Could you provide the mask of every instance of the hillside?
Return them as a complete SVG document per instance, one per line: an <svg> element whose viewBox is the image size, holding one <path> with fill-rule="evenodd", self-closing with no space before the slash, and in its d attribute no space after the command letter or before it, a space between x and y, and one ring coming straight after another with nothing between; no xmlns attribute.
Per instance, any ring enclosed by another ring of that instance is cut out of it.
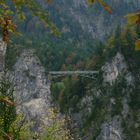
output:
<svg viewBox="0 0 140 140"><path fill-rule="evenodd" d="M37 54L41 60L41 61L46 68L48 70L52 69L53 70L63 69L63 64L67 64L63 58L70 59L72 56L75 59L73 63L78 66L78 60L83 62L87 60L87 58L91 58L96 49L100 48L101 44L104 44L111 34L116 31L117 26L126 26L126 21L124 17L127 13L138 10L140 4L139 0L132 1L126 0L106 0L106 2L113 9L113 14L108 14L100 5L88 6L84 0L80 1L73 1L75 0L69 1L68 0L62 1L64 0L57 1L53 0L49 7L46 6L50 13L50 16L60 31L61 33L61 37L55 37L46 30L40 22L36 18L32 18L29 15L25 22L19 27L23 32L24 36L13 39L14 44L21 45L27 48L32 48L37 50ZM45 8L45 3L42 3L44 6ZM58 61L56 64L56 59Z"/></svg>
<svg viewBox="0 0 140 140"><path fill-rule="evenodd" d="M23 139L32 140L140 140L140 77L140 51L136 51L135 46L136 39L140 37L140 26L138 25L131 27L127 25L124 16L133 11L139 10L140 6L140 0L104 0L111 8L114 13L110 14L99 4L91 5L87 5L86 0L53 0L49 6L42 0L36 0L50 13L50 17L59 29L61 36L57 37L52 34L49 29L45 28L43 23L41 23L37 17L33 17L26 11L27 17L25 21L21 23L17 23L21 36L15 36L10 33L10 39L8 43L0 40L0 139L5 140L19 140ZM79 75L66 75L64 74L52 76L50 71L60 72L65 71L75 71L76 74L79 71L96 71L95 76L88 73Z"/></svg>

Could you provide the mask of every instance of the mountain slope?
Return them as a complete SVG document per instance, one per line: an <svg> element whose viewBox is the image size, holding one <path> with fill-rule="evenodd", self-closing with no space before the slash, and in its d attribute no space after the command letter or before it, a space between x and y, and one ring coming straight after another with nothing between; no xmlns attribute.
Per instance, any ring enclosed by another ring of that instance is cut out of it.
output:
<svg viewBox="0 0 140 140"><path fill-rule="evenodd" d="M100 44L100 40L104 41L115 31L117 26L125 26L126 21L124 17L127 13L138 10L140 6L140 1L138 0L130 1L132 0L104 0L113 10L113 14L110 14L101 7L100 5L96 4L92 6L88 6L85 0L62 0L56 1L58 0L53 0L51 4L48 6L40 0L39 0L48 11L49 9L50 16L60 31L61 33L61 37L55 37L46 30L42 24L38 21L36 17L34 18L28 17L24 24L19 27L23 30L23 37L14 40L14 44L21 44L25 47L29 47L35 49L41 61L45 66L47 70L49 69L58 70L62 68L65 63L64 57L67 61L71 56L76 55L75 65L80 61L84 62L91 57L94 53L96 48L99 48Z"/></svg>
<svg viewBox="0 0 140 140"><path fill-rule="evenodd" d="M64 33L69 31L73 33L76 32L80 32L79 29L80 29L84 33L89 34L94 38L102 39L104 37L115 29L117 25L121 25L125 22L124 17L127 13L138 10L140 6L140 1L138 0L130 1L132 0L105 0L106 3L110 6L113 11L113 15L108 14L101 6L97 4L93 6L88 6L86 2L86 0L70 0L72 1L66 0L59 0L61 1L54 0L52 4L50 9L50 13L52 17L56 23L57 26L61 28L61 31L64 31L64 27L66 29ZM77 37L81 35L80 33ZM78 26L79 30L77 27Z"/></svg>

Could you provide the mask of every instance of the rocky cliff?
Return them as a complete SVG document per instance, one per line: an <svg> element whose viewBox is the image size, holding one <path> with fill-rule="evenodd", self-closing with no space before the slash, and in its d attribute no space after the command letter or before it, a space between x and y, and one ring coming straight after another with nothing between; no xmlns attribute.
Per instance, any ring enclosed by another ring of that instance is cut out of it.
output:
<svg viewBox="0 0 140 140"><path fill-rule="evenodd" d="M94 38L102 39L111 32L115 30L118 25L122 26L125 22L125 20L124 16L130 12L138 10L140 6L140 1L138 0L130 1L132 0L107 0L105 1L111 8L113 10L113 14L108 14L100 5L96 4L93 6L89 6L86 1L87 0L70 0L72 1L66 0L59 0L61 1L54 0L50 6L49 4L50 9L50 13L56 24L61 29L63 34L71 33L74 35L79 32L80 32L80 30L87 35L93 36L91 37ZM80 38L81 34L80 34L76 36L78 37L76 38Z"/></svg>
<svg viewBox="0 0 140 140"><path fill-rule="evenodd" d="M11 75L11 78L15 86L15 99L18 105L17 106L17 111L23 112L26 116L27 120L30 120L35 121L35 129L39 129L39 126L40 128L42 124L46 124L48 119L48 111L52 106L52 104L50 94L50 82L45 74L45 71L40 62L38 58L34 55L33 51L27 50L25 52L25 49L22 53L14 66L13 70L10 75Z"/></svg>
<svg viewBox="0 0 140 140"><path fill-rule="evenodd" d="M136 80L136 78L130 70L127 62L124 57L121 53L117 53L112 59L104 64L101 69L101 72L93 84L87 89L86 94L76 105L79 110L75 113L70 112L70 115L74 123L72 125L73 133L78 133L82 140L133 140L140 140L140 120L139 99L138 101L140 87ZM50 82L46 76L45 71L40 62L38 58L34 55L33 51L29 50L23 50L21 54L13 68L13 70L8 72L11 80L15 85L15 99L17 103L17 111L25 113L26 120L35 122L31 129L35 130L40 131L42 126L49 123L48 117L49 113L48 111L53 105L51 97L50 86ZM2 57L4 58L6 48L1 50ZM5 44L1 42L1 48L5 46ZM4 59L2 59L1 64L4 65Z"/></svg>
<svg viewBox="0 0 140 140"><path fill-rule="evenodd" d="M0 72L4 70L5 63L5 59L6 51L7 44L5 43L1 40L0 41Z"/></svg>
<svg viewBox="0 0 140 140"><path fill-rule="evenodd" d="M100 140L129 140L133 139L137 140L140 138L139 135L140 134L139 129L140 125L139 124L140 117L139 116L140 112L138 107L134 109L132 103L136 99L132 96L138 92L139 88L132 73L131 73L127 64L127 62L124 57L121 53L117 53L113 58L113 59L108 62L105 63L102 67L102 74L101 74L93 85L93 87L91 86L86 95L77 105L79 109L79 113L73 114L72 115L73 118L79 125L81 136L83 140L93 140L91 139ZM135 139L133 135L137 135L135 137ZM100 79L99 81L97 80Z"/></svg>
<svg viewBox="0 0 140 140"><path fill-rule="evenodd" d="M39 131L42 127L43 126L51 122L49 121L52 121L48 119L49 115L49 110L52 108L53 104L51 99L50 86L50 82L47 77L45 73L45 70L41 64L38 58L35 56L33 51L29 50L23 50L20 56L14 66L12 71L8 71L6 75L14 85L14 93L15 101L17 104L16 109L17 107L17 112L20 113L20 112L24 114L27 121L29 122L33 122L34 124L32 127L33 130ZM2 41L0 43L0 73L1 77L4 73L5 69L7 71L5 68L5 63L6 45L7 44Z"/></svg>

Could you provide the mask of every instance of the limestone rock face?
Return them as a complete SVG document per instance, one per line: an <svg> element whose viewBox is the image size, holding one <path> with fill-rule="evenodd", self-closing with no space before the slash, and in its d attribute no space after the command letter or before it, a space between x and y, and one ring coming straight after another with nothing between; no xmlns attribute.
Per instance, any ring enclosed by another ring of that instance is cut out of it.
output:
<svg viewBox="0 0 140 140"><path fill-rule="evenodd" d="M67 19L70 18L69 22L70 21L72 21L78 25L83 32L89 34L94 38L100 38L100 39L105 37L111 32L115 30L118 25L122 26L125 22L124 16L128 13L137 10L135 9L139 9L140 3L140 1L138 0L133 1L131 0L107 0L105 1L111 8L113 12L113 14L111 15L106 12L102 7L97 4L93 5L95 6L90 6L88 5L86 0L70 0L72 1L66 0L59 0L59 3L57 0L54 0L53 4L52 2L52 10L56 10L57 8L55 7L60 7L61 11L60 9L59 12L54 12L52 15L52 17L62 17L62 18L65 17L66 18L60 21L59 19L58 23L61 22L61 24L68 25L68 28L70 28L70 32L77 31L78 33L78 30L75 25L74 27L73 25L72 28L70 23L69 25ZM41 1L43 0L39 0Z"/></svg>
<svg viewBox="0 0 140 140"><path fill-rule="evenodd" d="M92 88L87 90L85 96L77 103L79 111L74 113L70 110L70 115L73 120L72 130L79 134L83 136L82 140L93 140L93 133L98 129L99 131L94 139L99 140L123 140L127 138L124 133L122 123L125 120L127 120L127 124L130 125L134 123L132 119L133 117L133 113L131 113L131 109L129 105L129 101L131 100L130 95L134 82L134 78L132 74L129 70L126 62L122 54L118 52L110 61L105 63L102 67L103 76L103 80L98 84L94 83ZM49 111L53 106L50 90L50 82L46 76L44 67L41 64L38 58L35 56L33 51L28 50L24 50L21 54L13 68L13 70L8 72L8 76L15 86L15 90L14 94L17 105L17 112L22 112L25 114L26 120L30 122L33 121L32 130L40 132L43 126L50 124L52 120L49 120ZM0 77L3 73L5 61L6 44L1 41L0 44ZM126 87L121 86L120 93L112 90L111 89L120 76L123 76L126 82ZM88 120L92 121L88 125L90 126L84 134L81 130L84 125L84 123L90 121ZM135 121L135 128L139 126L140 119ZM117 115L111 115L111 111L117 109ZM139 118L140 118L140 112L137 112ZM104 104L101 109L100 104ZM94 121L93 117L97 117ZM128 120L128 115L130 117Z"/></svg>
<svg viewBox="0 0 140 140"><path fill-rule="evenodd" d="M101 126L101 130L100 134L97 138L96 140L123 140L124 138L123 130L124 128L122 126L122 120L125 119L129 112L129 108L128 101L130 97L129 96L129 91L126 87L126 89L122 89L120 92L124 93L123 92L127 93L125 95L121 97L122 110L120 113L120 115L115 115L115 116L110 118L108 121L104 122ZM128 67L123 55L122 54L118 52L113 58L113 59L108 62L106 62L102 68L103 74L103 84L108 83L110 84L110 89L113 85L118 80L119 76L123 76L127 86L133 86L134 80L134 78L130 71L129 73ZM116 101L117 99L113 97L113 98L110 99L110 103L115 105L116 103L117 105ZM110 107L110 108L114 109L111 107Z"/></svg>
<svg viewBox="0 0 140 140"><path fill-rule="evenodd" d="M101 127L101 132L97 139L95 140L122 140L122 135L121 124L121 120L119 116L114 117L112 120L111 120L108 122L103 123Z"/></svg>
<svg viewBox="0 0 140 140"><path fill-rule="evenodd" d="M0 39L0 71L1 73L4 69L5 63L5 56L6 52L7 44Z"/></svg>
<svg viewBox="0 0 140 140"><path fill-rule="evenodd" d="M16 63L14 67L14 69L10 76L15 85L15 99L18 105L17 106L17 111L19 112L23 112L26 116L27 121L31 120L35 121L35 125L34 128L36 129L40 129L41 125L48 123L46 120L47 120L48 115L48 111L51 107L52 106L50 94L50 83L45 74L45 70L44 69L41 65L39 60L34 54L32 51L26 50L27 51L23 51L23 52Z"/></svg>
<svg viewBox="0 0 140 140"><path fill-rule="evenodd" d="M122 73L126 75L126 77L125 77L127 81L129 84L133 82L133 78L130 72L128 72L128 68L124 58L122 54L118 53L117 53L115 57L109 62L106 62L104 66L102 67L103 73L103 78L105 83L108 83L113 84L118 77L118 76L122 74Z"/></svg>
<svg viewBox="0 0 140 140"><path fill-rule="evenodd" d="M121 53L118 52L112 59L104 64L101 69L102 71L102 81L98 84L93 85L93 88L88 89L86 94L81 100L78 104L79 110L79 116L78 120L75 119L79 125L83 126L86 121L87 123L89 119L94 120L90 122L90 126L87 131L83 140L89 140L93 139L94 132L99 131L94 139L99 140L124 140L127 136L125 138L124 130L123 132L124 128L122 125L123 121L127 118L130 111L129 101L131 100L129 92L130 93L131 92L134 86L134 80L133 74L129 71L127 63L124 57ZM123 85L117 84L122 82L122 80L125 84ZM113 91L115 85L117 91L117 92ZM113 113L116 109L118 112L113 114ZM100 104L103 104L102 108L100 108ZM102 114L105 110L105 113L102 117ZM94 117L98 117L95 120L94 119ZM100 120L104 120L99 123ZM72 115L75 116L75 114ZM78 121L81 120L81 122Z"/></svg>

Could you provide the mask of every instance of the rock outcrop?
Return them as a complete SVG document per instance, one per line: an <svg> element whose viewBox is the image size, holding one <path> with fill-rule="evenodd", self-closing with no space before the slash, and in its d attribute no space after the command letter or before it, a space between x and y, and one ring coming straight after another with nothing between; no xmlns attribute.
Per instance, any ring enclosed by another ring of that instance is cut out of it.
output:
<svg viewBox="0 0 140 140"><path fill-rule="evenodd" d="M50 120L48 119L49 113L49 109L53 106L50 93L50 82L47 77L45 73L45 70L41 64L38 58L35 56L33 51L29 50L24 50L13 67L13 71L8 71L6 75L9 80L15 85L15 90L14 92L15 100L17 104L17 112L23 112L27 121L32 121L34 122L33 129L39 131L43 125L48 124ZM7 44L1 40L0 41L0 77L2 77L5 73L5 60L6 50Z"/></svg>
<svg viewBox="0 0 140 140"><path fill-rule="evenodd" d="M103 123L101 127L101 132L99 136L98 136L96 140L122 140L122 133L121 122L121 118L118 116L116 116L112 118L113 119L108 122Z"/></svg>
<svg viewBox="0 0 140 140"><path fill-rule="evenodd" d="M5 57L7 45L6 43L1 40L3 39L0 39L0 71L1 73L4 69L5 65Z"/></svg>
<svg viewBox="0 0 140 140"><path fill-rule="evenodd" d="M139 111L138 111L136 116L138 119L133 120L133 114L131 111L129 103L131 99L130 97L130 93L133 92L134 83L135 79L132 74L129 70L127 63L125 59L121 53L117 53L110 61L105 63L102 67L102 73L104 74L97 78L102 78L102 81L95 83L88 90L87 88L87 93L77 104L79 110L73 114L70 110L70 115L73 122L72 126L74 133L78 133L78 136L81 136L82 140L89 140L93 139L98 140L125 140L128 136L124 132L124 130L134 124L138 128L140 127L139 122L140 118ZM45 74L45 70L36 56L33 51L29 50L24 50L13 67L13 70L8 72L8 76L15 86L14 96L17 103L17 112L23 112L25 115L25 119L30 122L34 122L31 128L36 131L41 131L42 127L52 122L49 119L49 109L53 107L51 96L50 87L50 82ZM4 69L5 62L6 44L2 42L0 44L0 58L1 56L0 65L0 74L1 76ZM128 127L127 125L126 128L121 124L128 123Z"/></svg>
<svg viewBox="0 0 140 140"><path fill-rule="evenodd" d="M34 122L33 129L39 131L43 125L48 124L49 119L48 118L49 114L49 110L52 106L53 105L51 100L50 89L50 82L47 77L45 73L45 69L42 67L40 62L38 58L34 55L33 51L29 50L24 50L17 61L13 68L13 71L10 72L10 78L13 83L14 83L15 87L14 96L15 96L15 100L17 104L17 112L21 112L25 114L26 120Z"/></svg>
<svg viewBox="0 0 140 140"><path fill-rule="evenodd" d="M121 126L124 122L124 120L128 118L128 115L133 116L133 114L130 114L130 108L129 103L131 99L130 94L133 90L135 78L134 78L132 73L130 72L126 61L124 57L121 53L117 53L112 59L104 64L101 69L102 71L102 82L99 83L94 85L91 89L87 90L87 94L83 98L78 104L79 110L80 121L75 119L75 114L73 114L73 117L78 124L82 127L88 124L88 130L89 131L85 132L83 140L90 140L94 138L94 139L99 140L124 140L128 138L129 137L125 135L124 131L127 127Z"/></svg>
<svg viewBox="0 0 140 140"><path fill-rule="evenodd" d="M120 75L125 74L125 79L126 79L128 84L132 84L134 79L133 78L132 74L128 71L128 67L125 60L123 55L119 53L117 53L115 57L109 62L106 62L104 66L102 67L104 83L108 83L112 85Z"/></svg>
<svg viewBox="0 0 140 140"><path fill-rule="evenodd" d="M58 9L58 12L52 12L52 17L62 17L59 19L57 19L58 25L60 25L60 21L62 26L64 24L68 29L69 27L70 32L77 31L78 33L78 29L82 29L83 33L89 34L94 38L103 38L110 33L115 30L118 25L123 26L123 25L125 22L124 16L130 12L134 11L137 9L139 9L140 3L140 1L138 0L133 1L129 0L107 0L105 1L111 8L113 12L113 14L108 14L102 7L97 4L96 4L93 6L89 6L86 1L87 0L70 0L72 1L66 0L59 0L59 2L56 0L54 0L51 7L51 11L57 11ZM70 23L75 23L81 28L77 28L77 26L72 26L72 24ZM68 20L71 21L71 22L68 22ZM80 33L80 35L79 38L81 35Z"/></svg>

